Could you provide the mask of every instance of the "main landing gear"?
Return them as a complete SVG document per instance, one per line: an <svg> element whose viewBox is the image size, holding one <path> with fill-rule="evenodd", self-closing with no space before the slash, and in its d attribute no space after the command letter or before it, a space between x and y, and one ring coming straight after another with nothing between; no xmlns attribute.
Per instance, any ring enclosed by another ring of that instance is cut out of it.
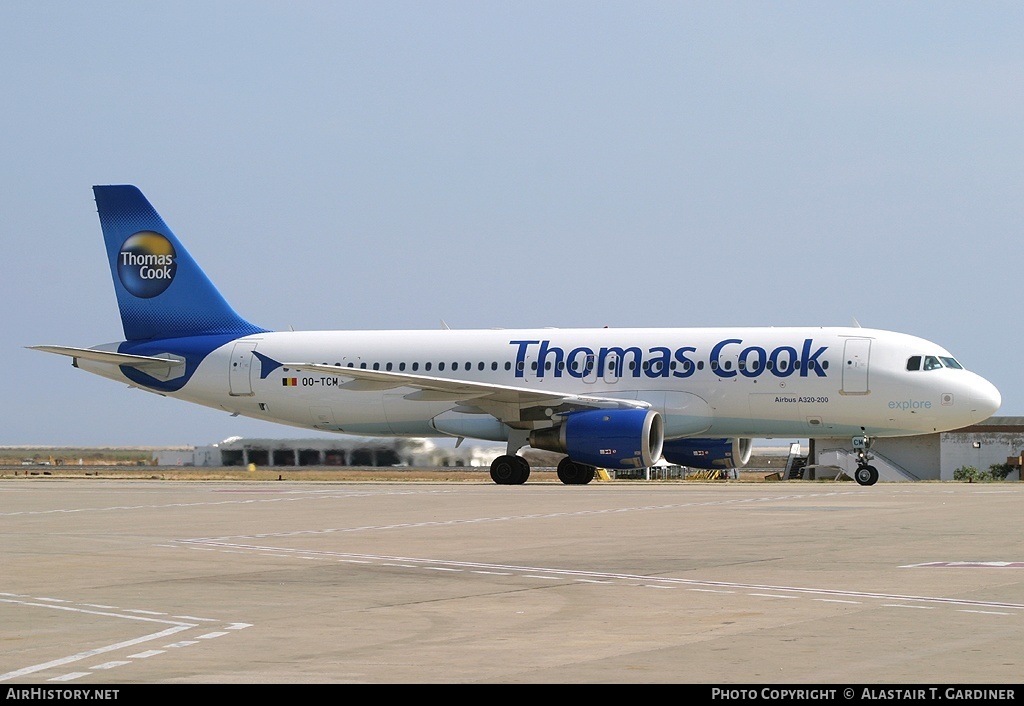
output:
<svg viewBox="0 0 1024 706"><path fill-rule="evenodd" d="M853 477L857 483L863 486L869 486L873 485L878 481L879 475L877 468L876 468L868 462L874 457L870 454L870 448L873 442L873 438L864 435L852 438L853 446L857 453L858 465Z"/></svg>
<svg viewBox="0 0 1024 706"><path fill-rule="evenodd" d="M517 485L525 483L530 474L530 465L522 456L506 454L498 457L491 463L490 472L492 480L497 484Z"/></svg>
<svg viewBox="0 0 1024 706"><path fill-rule="evenodd" d="M572 461L569 457L565 457L559 463L557 469L557 474L560 481L564 484L570 485L575 484L588 484L593 480L596 474L596 468L592 466Z"/></svg>
<svg viewBox="0 0 1024 706"><path fill-rule="evenodd" d="M502 485L517 485L525 483L530 475L530 466L527 460L514 453L528 443L529 431L514 429L510 432L505 454L498 457L491 463L490 474L494 483ZM572 461L568 456L559 462L557 469L558 478L565 485L582 485L590 483L596 477L596 467Z"/></svg>
<svg viewBox="0 0 1024 706"><path fill-rule="evenodd" d="M525 484L530 475L530 464L522 457L511 453L497 457L492 463L490 469L491 478L496 484L509 485ZM567 457L561 460L557 468L558 479L564 484L571 485L581 485L590 483L596 477L596 468L589 465L575 462Z"/></svg>

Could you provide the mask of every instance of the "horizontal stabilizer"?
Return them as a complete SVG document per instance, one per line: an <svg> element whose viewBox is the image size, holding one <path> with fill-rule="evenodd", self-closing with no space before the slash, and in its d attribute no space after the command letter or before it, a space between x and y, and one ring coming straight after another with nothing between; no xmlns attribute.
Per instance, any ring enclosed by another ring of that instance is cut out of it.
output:
<svg viewBox="0 0 1024 706"><path fill-rule="evenodd" d="M183 362L182 360L160 357L136 355L93 349L63 346L42 345L27 347L33 350L38 350L90 361L118 365L123 365L141 369L160 366L165 367L169 364L178 364Z"/></svg>

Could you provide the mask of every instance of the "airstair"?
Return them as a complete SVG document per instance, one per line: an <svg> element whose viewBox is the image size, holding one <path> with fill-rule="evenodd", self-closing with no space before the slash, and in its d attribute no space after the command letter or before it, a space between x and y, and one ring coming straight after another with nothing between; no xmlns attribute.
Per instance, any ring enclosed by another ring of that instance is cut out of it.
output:
<svg viewBox="0 0 1024 706"><path fill-rule="evenodd" d="M844 475L853 480L858 464L858 456L852 449L840 448L823 449L818 451L818 459L819 463L805 468L828 470L835 473L836 481ZM872 451L870 465L877 469L879 481L895 482L918 481L922 479L891 459L876 451Z"/></svg>
<svg viewBox="0 0 1024 706"><path fill-rule="evenodd" d="M808 465L809 460L807 456L793 455L788 458L783 478L785 480L798 480L803 479Z"/></svg>
<svg viewBox="0 0 1024 706"><path fill-rule="evenodd" d="M808 457L802 455L801 446L799 442L794 442L790 447L785 469L782 476L784 480L796 480L803 479L806 468L808 464Z"/></svg>

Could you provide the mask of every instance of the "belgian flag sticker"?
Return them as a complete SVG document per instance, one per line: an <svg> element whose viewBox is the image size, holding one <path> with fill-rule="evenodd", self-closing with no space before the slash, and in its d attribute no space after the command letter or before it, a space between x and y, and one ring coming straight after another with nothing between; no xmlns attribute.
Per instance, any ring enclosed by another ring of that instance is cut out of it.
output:
<svg viewBox="0 0 1024 706"><path fill-rule="evenodd" d="M282 386L297 386L297 378L290 378L286 377L282 379Z"/></svg>

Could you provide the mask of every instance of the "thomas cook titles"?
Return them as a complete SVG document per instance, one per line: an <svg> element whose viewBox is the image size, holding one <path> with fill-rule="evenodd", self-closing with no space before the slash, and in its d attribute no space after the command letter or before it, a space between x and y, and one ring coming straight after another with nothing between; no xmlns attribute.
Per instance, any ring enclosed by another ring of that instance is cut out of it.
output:
<svg viewBox="0 0 1024 706"><path fill-rule="evenodd" d="M555 346L550 340L513 340L508 343L516 348L516 378L531 374L539 378L547 375L583 378L590 374L612 373L617 377L668 377L685 378L706 367L720 377L757 377L766 373L778 377L827 376L828 361L821 359L829 346L815 346L813 339L807 338L798 346L783 345L770 349L755 345L744 345L743 339L726 339L718 342L702 355L695 346L676 347L656 346L644 350L638 346L623 346L592 348L583 346L572 348Z"/></svg>

